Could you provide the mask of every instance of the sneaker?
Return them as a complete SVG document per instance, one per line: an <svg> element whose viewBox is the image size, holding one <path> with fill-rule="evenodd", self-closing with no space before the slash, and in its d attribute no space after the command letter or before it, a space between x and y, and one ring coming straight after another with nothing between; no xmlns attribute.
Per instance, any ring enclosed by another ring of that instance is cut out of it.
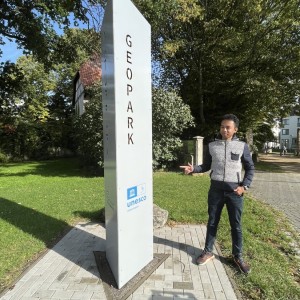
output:
<svg viewBox="0 0 300 300"><path fill-rule="evenodd" d="M246 274L250 273L251 269L249 265L247 263L246 264L242 258L236 258L235 256L234 261L237 266L238 266L241 271L242 272Z"/></svg>
<svg viewBox="0 0 300 300"><path fill-rule="evenodd" d="M214 254L205 250L203 250L200 256L197 258L196 263L199 265L204 265L215 257Z"/></svg>

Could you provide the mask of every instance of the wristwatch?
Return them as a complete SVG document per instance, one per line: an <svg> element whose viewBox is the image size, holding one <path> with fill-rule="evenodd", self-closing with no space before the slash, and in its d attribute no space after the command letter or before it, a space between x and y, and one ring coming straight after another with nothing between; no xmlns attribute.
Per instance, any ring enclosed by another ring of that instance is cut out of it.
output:
<svg viewBox="0 0 300 300"><path fill-rule="evenodd" d="M249 187L247 186L243 186L244 188L244 190L248 190Z"/></svg>

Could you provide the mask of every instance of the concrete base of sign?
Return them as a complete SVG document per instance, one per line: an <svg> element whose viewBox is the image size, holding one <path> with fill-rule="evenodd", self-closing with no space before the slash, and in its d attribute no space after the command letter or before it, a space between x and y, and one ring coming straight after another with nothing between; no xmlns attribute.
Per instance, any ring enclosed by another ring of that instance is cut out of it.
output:
<svg viewBox="0 0 300 300"><path fill-rule="evenodd" d="M136 289L142 285L145 280L147 280L152 273L169 257L169 254L164 254L154 253L154 257L152 261L147 265L120 289L118 289L115 279L108 262L106 258L106 253L102 251L94 251L94 254L97 266L104 288L106 296L108 300L124 300L128 298Z"/></svg>

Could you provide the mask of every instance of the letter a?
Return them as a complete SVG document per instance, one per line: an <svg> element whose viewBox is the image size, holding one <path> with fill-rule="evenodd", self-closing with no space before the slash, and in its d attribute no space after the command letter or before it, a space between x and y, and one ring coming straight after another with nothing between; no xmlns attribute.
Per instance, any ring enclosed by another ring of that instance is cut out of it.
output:
<svg viewBox="0 0 300 300"><path fill-rule="evenodd" d="M132 106L131 101L128 102L127 113L130 109L133 114L133 110Z"/></svg>

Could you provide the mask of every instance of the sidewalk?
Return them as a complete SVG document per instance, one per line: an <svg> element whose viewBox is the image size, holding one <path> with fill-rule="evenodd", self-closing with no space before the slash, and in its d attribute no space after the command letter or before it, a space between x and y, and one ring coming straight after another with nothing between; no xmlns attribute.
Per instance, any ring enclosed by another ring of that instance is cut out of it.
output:
<svg viewBox="0 0 300 300"><path fill-rule="evenodd" d="M281 156L278 154L273 154L263 155L258 156L263 162L279 166L281 170L280 173L260 171L256 171L253 182L248 192L256 198L262 200L277 209L285 213L287 217L294 226L297 231L300 232L300 204L299 200L300 190L300 158L291 155Z"/></svg>
<svg viewBox="0 0 300 300"><path fill-rule="evenodd" d="M61 240L32 266L25 273L12 288L0 297L1 300L70 299L78 299L82 300L99 299L103 300L107 299L99 274L94 257L93 251L105 251L105 236L106 232L103 224L91 223L79 223ZM157 300L172 299L176 300L183 299L187 300L198 299L234 300L238 298L222 263L217 254L215 259L204 266L197 266L194 262L204 244L206 225L180 225L173 227L165 227L154 230L154 253L171 254L164 262L128 299L137 300ZM213 253L218 254L215 248Z"/></svg>

